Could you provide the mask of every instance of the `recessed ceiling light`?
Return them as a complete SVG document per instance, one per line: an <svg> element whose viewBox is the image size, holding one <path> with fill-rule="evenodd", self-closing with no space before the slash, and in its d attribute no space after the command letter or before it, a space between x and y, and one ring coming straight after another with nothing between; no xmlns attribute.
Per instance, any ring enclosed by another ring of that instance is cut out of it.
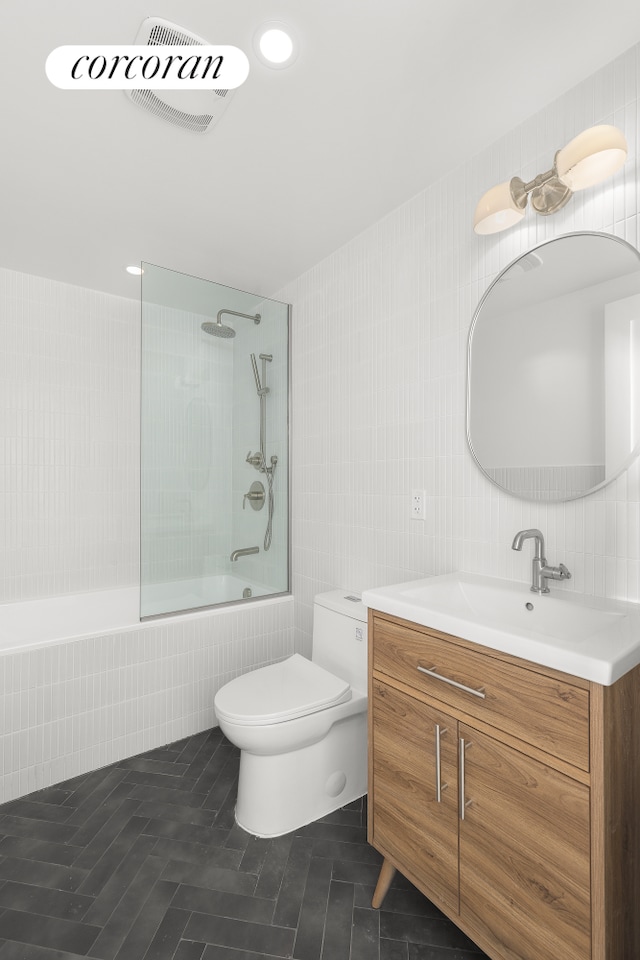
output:
<svg viewBox="0 0 640 960"><path fill-rule="evenodd" d="M143 274L145 270L138 265L128 265L125 270L130 274L134 276L139 276Z"/></svg>
<svg viewBox="0 0 640 960"><path fill-rule="evenodd" d="M264 24L259 28L254 37L254 47L259 58L267 65L273 68L282 68L291 65L297 57L298 47L295 34L287 24L277 21L271 21Z"/></svg>

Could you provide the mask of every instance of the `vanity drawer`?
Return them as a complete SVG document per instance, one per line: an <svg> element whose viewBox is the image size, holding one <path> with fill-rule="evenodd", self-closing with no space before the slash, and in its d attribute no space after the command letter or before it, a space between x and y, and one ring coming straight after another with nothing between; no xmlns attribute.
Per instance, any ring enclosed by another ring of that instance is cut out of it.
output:
<svg viewBox="0 0 640 960"><path fill-rule="evenodd" d="M372 666L374 671L407 685L420 693L464 712L585 771L589 771L589 690L540 672L528 665L521 666L498 659L482 649L473 650L424 631L374 616L372 647Z"/></svg>

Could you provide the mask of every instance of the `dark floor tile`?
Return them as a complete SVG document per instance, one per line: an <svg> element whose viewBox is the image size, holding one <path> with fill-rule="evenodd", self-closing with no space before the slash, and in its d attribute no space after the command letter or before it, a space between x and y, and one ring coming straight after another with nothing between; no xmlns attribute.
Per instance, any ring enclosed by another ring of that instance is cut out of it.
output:
<svg viewBox="0 0 640 960"><path fill-rule="evenodd" d="M380 871L380 863L364 863L352 860L345 860L337 859L333 861L333 878L337 880L370 886L374 888L377 883Z"/></svg>
<svg viewBox="0 0 640 960"><path fill-rule="evenodd" d="M88 879L92 881L86 887L92 887L96 898L84 919L88 922L104 925L123 896L127 895L128 888L151 853L155 845L153 838L145 837L138 837L126 856L122 858L114 870L109 870L105 876L92 874ZM81 892L85 891L84 884Z"/></svg>
<svg viewBox="0 0 640 960"><path fill-rule="evenodd" d="M190 842L203 845L218 847L224 847L228 832L216 827L185 823L163 819L154 818L147 820L142 832L155 837Z"/></svg>
<svg viewBox="0 0 640 960"><path fill-rule="evenodd" d="M161 787L144 784L128 784L130 797L134 799L188 807L200 808L207 796L201 793L195 794L191 792L167 787Z"/></svg>
<svg viewBox="0 0 640 960"><path fill-rule="evenodd" d="M174 954L173 960L201 960L205 947L204 943L200 942L181 940Z"/></svg>
<svg viewBox="0 0 640 960"><path fill-rule="evenodd" d="M405 941L397 941L380 938L380 960L409 960L409 944ZM447 960L447 958L442 956L442 951L440 951L436 960Z"/></svg>
<svg viewBox="0 0 640 960"><path fill-rule="evenodd" d="M346 808L342 808L325 816L318 822L330 824L342 825L354 827L362 827L362 813L360 809L356 810Z"/></svg>
<svg viewBox="0 0 640 960"><path fill-rule="evenodd" d="M10 940L86 955L100 932L100 928L78 922L26 913L7 909L0 914L0 937Z"/></svg>
<svg viewBox="0 0 640 960"><path fill-rule="evenodd" d="M245 831L234 822L231 828L228 832L225 844L227 848L239 850L244 853L247 847L249 842L252 838L250 834Z"/></svg>
<svg viewBox="0 0 640 960"><path fill-rule="evenodd" d="M392 887L387 891L381 908L388 912L413 915L419 917L424 917L444 920L445 916L440 909L430 901L415 888L405 889Z"/></svg>
<svg viewBox="0 0 640 960"><path fill-rule="evenodd" d="M66 803L70 803L70 799L74 792L73 788L66 787L66 783L54 786L46 787L31 794L31 797L34 801L60 805Z"/></svg>
<svg viewBox="0 0 640 960"><path fill-rule="evenodd" d="M129 799L128 794L130 785L120 783L110 791L106 799L97 801L96 805L87 801L78 811L82 810L85 818L81 824L77 823L78 828L72 840L74 844L85 846L85 855L88 865L92 867L111 840L120 830L128 818L135 813L139 804L134 800Z"/></svg>
<svg viewBox="0 0 640 960"><path fill-rule="evenodd" d="M131 784L138 784L154 786L160 788L166 788L194 793L202 794L203 790L195 788L196 778L181 777L159 772L140 771L132 769L127 769L124 781Z"/></svg>
<svg viewBox="0 0 640 960"><path fill-rule="evenodd" d="M118 870L123 862L133 856L134 860L139 862L152 852L156 843L155 838L140 835L141 830L146 822L143 818L131 817L110 843L111 834L115 832L124 818L113 818L109 823L110 829L106 829L99 834L100 842L98 850L94 849L98 839L97 837L86 851L92 850L91 860L104 846L104 852L97 860L80 887L79 892L97 896L106 884ZM91 862L88 855L86 862L80 856L75 864L79 866Z"/></svg>
<svg viewBox="0 0 640 960"><path fill-rule="evenodd" d="M144 960L168 960L174 956L180 942L182 933L189 918L189 913L169 906L151 942L144 955Z"/></svg>
<svg viewBox="0 0 640 960"><path fill-rule="evenodd" d="M334 841L364 845L366 842L366 829L359 825L348 825L337 823L328 823L325 821L317 821L297 830L295 835L315 838L320 840L324 839Z"/></svg>
<svg viewBox="0 0 640 960"><path fill-rule="evenodd" d="M380 914L380 935L388 939L405 940L410 943L450 949L477 950L477 948L468 937L447 919L417 917L397 913L393 914L381 909Z"/></svg>
<svg viewBox="0 0 640 960"><path fill-rule="evenodd" d="M370 909L372 905L373 894L375 887L372 885L365 885L358 883L354 883L354 906L361 908ZM386 904L386 897L385 899L385 906Z"/></svg>
<svg viewBox="0 0 640 960"><path fill-rule="evenodd" d="M5 816L0 819L0 834L7 836L24 837L46 841L51 841L64 844L69 842L76 832L77 828L72 825L57 823L14 816Z"/></svg>
<svg viewBox="0 0 640 960"><path fill-rule="evenodd" d="M319 960L321 952L324 932L324 926L331 879L331 861L322 859L313 859L309 868L295 941L294 957L298 960Z"/></svg>
<svg viewBox="0 0 640 960"><path fill-rule="evenodd" d="M279 893L293 840L291 833L280 837L272 838L255 890L255 896L275 898Z"/></svg>
<svg viewBox="0 0 640 960"><path fill-rule="evenodd" d="M2 810L3 814L32 819L48 821L54 823L63 823L67 821L73 811L73 808L39 802L27 798L12 801L3 805Z"/></svg>
<svg viewBox="0 0 640 960"><path fill-rule="evenodd" d="M129 886L123 892L121 897L105 924L91 951L91 956L103 960L113 960L130 932L156 883L159 879L165 866L164 861L149 856L142 865ZM174 892L178 885L173 885L172 889Z"/></svg>
<svg viewBox="0 0 640 960"><path fill-rule="evenodd" d="M489 960L484 953L477 950L443 949L429 946L413 944L408 944L408 960Z"/></svg>
<svg viewBox="0 0 640 960"><path fill-rule="evenodd" d="M180 778L188 772L189 768L189 764L175 761L155 759L150 758L147 756L138 756L118 761L117 767L130 771L137 771L142 773L165 774L173 777Z"/></svg>
<svg viewBox="0 0 640 960"><path fill-rule="evenodd" d="M251 895L255 889L257 878L254 874L247 874L233 869L229 869L208 865L191 864L183 861L169 861L164 868L163 879L184 883L210 890L224 891L246 895Z"/></svg>
<svg viewBox="0 0 640 960"><path fill-rule="evenodd" d="M271 953L256 953L252 950L235 950L230 947L219 947L214 944L207 944L206 948L202 956L202 960L280 960L280 955L276 956Z"/></svg>
<svg viewBox="0 0 640 960"><path fill-rule="evenodd" d="M269 954L247 950L230 948L227 946L207 945L201 960L280 960L280 955L276 956Z"/></svg>
<svg viewBox="0 0 640 960"><path fill-rule="evenodd" d="M230 869L238 869L242 858L242 851L235 850L222 847L212 847L202 844L160 837L155 840L154 854L167 860L176 860L203 865L213 865Z"/></svg>
<svg viewBox="0 0 640 960"><path fill-rule="evenodd" d="M216 815L216 811L198 809L191 807L181 807L175 804L171 804L155 801L141 801L136 815L151 818L164 819L177 822L209 826L213 825Z"/></svg>
<svg viewBox="0 0 640 960"><path fill-rule="evenodd" d="M218 775L211 786L203 804L204 808L220 810L224 806L225 800L230 799L232 806L235 805L235 799L239 762L239 757L236 750L228 754Z"/></svg>
<svg viewBox="0 0 640 960"><path fill-rule="evenodd" d="M380 953L379 918L379 914L377 910L354 907L353 914L353 924L351 934L351 949L350 960L382 960Z"/></svg>
<svg viewBox="0 0 640 960"><path fill-rule="evenodd" d="M196 734L186 739L185 744L179 756L179 762L188 764L195 759L201 748L209 739L210 730L205 732Z"/></svg>
<svg viewBox="0 0 640 960"><path fill-rule="evenodd" d="M86 877L87 872L72 866L68 867L36 861L11 858L5 858L0 861L0 879L12 880L71 892L75 892Z"/></svg>
<svg viewBox="0 0 640 960"><path fill-rule="evenodd" d="M236 752L232 745L227 742L222 742L217 747L214 754L210 758L204 765L197 781L199 788L207 792L211 790L218 779L224 771L228 763L235 760Z"/></svg>
<svg viewBox="0 0 640 960"><path fill-rule="evenodd" d="M150 946L162 922L177 888L175 883L159 880L152 888L116 956L117 960L141 960Z"/></svg>
<svg viewBox="0 0 640 960"><path fill-rule="evenodd" d="M67 802L70 808L68 822L78 826L84 825L89 817L105 803L124 778L125 771L112 767L108 767L97 771L81 784L69 798ZM126 796L126 790L121 794Z"/></svg>
<svg viewBox="0 0 640 960"><path fill-rule="evenodd" d="M350 960L351 946L351 930L353 910L353 885L347 883L332 881L330 885L327 909L325 921L325 927L322 951L322 960Z"/></svg>
<svg viewBox="0 0 640 960"><path fill-rule="evenodd" d="M250 835L234 823L239 753L216 728L52 787L0 807L0 960L154 960L340 960L488 960L398 872L379 912L370 906L382 859L366 842L366 797L283 837L266 839Z"/></svg>
<svg viewBox="0 0 640 960"><path fill-rule="evenodd" d="M359 863L376 864L380 865L382 861L380 854L372 847L365 843L345 842L328 839L321 839L314 842L313 851L313 857L351 861Z"/></svg>
<svg viewBox="0 0 640 960"><path fill-rule="evenodd" d="M268 838L261 838L253 836L249 836L248 842L243 854L239 869L247 873L259 874L261 871L270 848L272 840Z"/></svg>
<svg viewBox="0 0 640 960"><path fill-rule="evenodd" d="M86 913L93 903L93 898L75 893L70 893L41 886L8 881L0 888L0 908L6 908L39 915L56 917L60 919L91 921L86 920Z"/></svg>
<svg viewBox="0 0 640 960"><path fill-rule="evenodd" d="M0 949L0 960L85 960L85 957L78 954L60 950L43 947L31 944L27 945L13 941L6 941Z"/></svg>
<svg viewBox="0 0 640 960"><path fill-rule="evenodd" d="M292 843L279 890L274 917L274 923L284 926L297 927L299 919L311 857L312 839L295 838Z"/></svg>
<svg viewBox="0 0 640 960"><path fill-rule="evenodd" d="M172 906L185 910L240 920L245 920L257 923L271 923L275 907L274 900L226 892L208 890L200 887L183 884L178 889L172 901Z"/></svg>
<svg viewBox="0 0 640 960"><path fill-rule="evenodd" d="M294 936L294 931L261 923L256 923L206 915L201 913L193 913L184 931L184 939L191 939L220 946L265 953L277 957L290 957Z"/></svg>
<svg viewBox="0 0 640 960"><path fill-rule="evenodd" d="M83 848L50 841L46 841L22 837L5 836L0 842L0 856L40 861L70 866L82 852Z"/></svg>

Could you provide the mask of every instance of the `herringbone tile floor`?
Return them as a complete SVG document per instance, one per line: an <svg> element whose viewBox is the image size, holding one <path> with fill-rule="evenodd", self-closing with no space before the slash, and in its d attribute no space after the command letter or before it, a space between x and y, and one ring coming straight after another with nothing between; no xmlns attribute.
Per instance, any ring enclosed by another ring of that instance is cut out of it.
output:
<svg viewBox="0 0 640 960"><path fill-rule="evenodd" d="M0 806L0 960L191 960L442 960L487 960L481 952L406 881L399 876L379 912L369 907L381 857L366 843L365 814L361 800L292 834L268 841L250 836L233 824L239 752L214 729Z"/></svg>

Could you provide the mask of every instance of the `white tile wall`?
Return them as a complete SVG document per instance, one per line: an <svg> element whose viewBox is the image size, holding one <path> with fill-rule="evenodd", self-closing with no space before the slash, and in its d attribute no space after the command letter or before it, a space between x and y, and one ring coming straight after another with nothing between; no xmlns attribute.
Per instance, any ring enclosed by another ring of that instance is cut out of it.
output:
<svg viewBox="0 0 640 960"><path fill-rule="evenodd" d="M293 653L293 602L273 601L262 605L149 623L126 630L0 657L0 698L2 725L0 736L0 803L115 761L215 726L213 702L217 689L237 675Z"/></svg>
<svg viewBox="0 0 640 960"><path fill-rule="evenodd" d="M638 246L638 66L640 47L635 47L487 149L399 208L277 294L293 304L293 567L299 649L309 652L313 594L339 585L353 590L459 569L527 581L531 557L510 550L513 534L522 527L539 526L546 534L550 563L565 561L575 578L565 587L583 593L640 601L640 472L638 464L600 493L568 504L547 505L522 502L498 491L475 467L465 439L465 377L468 328L478 299L501 268L530 247L546 239L582 228L613 233ZM583 129L601 121L622 127L631 151L624 170L604 184L575 195L565 209L548 219L529 213L520 225L502 234L480 239L472 232L472 214L484 190L517 174L527 180L550 167L555 151ZM409 519L409 497L413 487L427 490L426 523Z"/></svg>
<svg viewBox="0 0 640 960"><path fill-rule="evenodd" d="M139 463L139 303L132 301L0 268L0 509L2 517L2 549L0 553L0 602L131 585L138 581Z"/></svg>

